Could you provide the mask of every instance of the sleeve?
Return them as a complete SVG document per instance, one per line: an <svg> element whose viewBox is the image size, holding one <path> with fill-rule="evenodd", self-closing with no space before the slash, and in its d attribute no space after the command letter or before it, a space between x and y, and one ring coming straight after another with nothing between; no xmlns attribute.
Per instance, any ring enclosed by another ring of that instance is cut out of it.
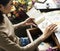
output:
<svg viewBox="0 0 60 51"><path fill-rule="evenodd" d="M17 44L9 39L8 37L5 33L1 32L0 33L0 44L1 48L2 48L7 51L24 51L21 49L23 48L18 45L20 44Z"/></svg>
<svg viewBox="0 0 60 51"><path fill-rule="evenodd" d="M22 47L18 44L17 44L9 39L7 35L3 33L0 32L0 47L7 51L34 51L36 49L34 48L38 48L37 47L40 42L40 40L36 41L35 41L31 43L26 46Z"/></svg>

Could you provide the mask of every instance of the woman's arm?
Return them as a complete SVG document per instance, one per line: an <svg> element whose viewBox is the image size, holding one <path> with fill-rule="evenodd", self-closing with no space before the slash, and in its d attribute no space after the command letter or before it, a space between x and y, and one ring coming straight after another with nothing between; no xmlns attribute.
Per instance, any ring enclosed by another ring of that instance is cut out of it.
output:
<svg viewBox="0 0 60 51"><path fill-rule="evenodd" d="M33 22L34 18L29 18L24 21L20 23L16 24L15 24L12 26L16 29L19 27L30 25L36 26L37 25Z"/></svg>
<svg viewBox="0 0 60 51"><path fill-rule="evenodd" d="M34 51L36 49L34 48L38 48L37 47L40 43L41 42L50 36L52 33L53 32L57 29L55 27L57 26L54 24L49 26L48 26L44 33L38 38L33 42L29 44L26 46L22 47L18 44L17 44L9 39L7 35L1 32L0 33L0 47L1 47L7 51Z"/></svg>
<svg viewBox="0 0 60 51"><path fill-rule="evenodd" d="M17 28L25 26L25 22L23 22L25 21L21 22L17 24L15 24L13 25L14 29L19 29Z"/></svg>
<svg viewBox="0 0 60 51"><path fill-rule="evenodd" d="M55 27L58 25L52 24L47 27L46 28L42 35L36 39L36 40L29 44L30 45L25 46L25 49L28 49L28 51L31 50L29 51L34 51L35 47L36 49L38 45L43 41L49 37L57 28Z"/></svg>
<svg viewBox="0 0 60 51"><path fill-rule="evenodd" d="M17 44L9 39L7 35L5 33L1 32L0 33L0 47L7 51L34 51L36 49L34 48L38 48L37 47L44 38L43 36L40 37L33 42L24 47L22 47L18 44Z"/></svg>

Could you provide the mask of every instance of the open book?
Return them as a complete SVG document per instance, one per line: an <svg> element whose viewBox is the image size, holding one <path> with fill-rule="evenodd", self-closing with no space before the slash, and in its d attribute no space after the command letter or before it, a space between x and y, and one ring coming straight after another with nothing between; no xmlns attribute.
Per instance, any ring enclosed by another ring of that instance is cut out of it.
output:
<svg viewBox="0 0 60 51"><path fill-rule="evenodd" d="M56 36L60 44L60 11L53 11L45 13L41 13L33 7L30 11L27 12L27 14L30 18L31 17L35 18L34 22L37 24L40 29L40 31L41 29L43 33L45 29L45 28L51 24L53 23L59 25L56 27L58 27L55 33Z"/></svg>
<svg viewBox="0 0 60 51"><path fill-rule="evenodd" d="M41 13L38 9L37 11L33 6L33 8L29 10L26 14L30 17L36 19L33 21L37 24L39 24L44 21L45 18L41 16L43 15Z"/></svg>
<svg viewBox="0 0 60 51"><path fill-rule="evenodd" d="M60 11L53 11L51 12L45 13L43 14L45 18L45 20L37 26L42 30L43 31L44 31L46 27L53 23L53 24L57 24L57 29L55 33L56 36L59 42L60 45Z"/></svg>

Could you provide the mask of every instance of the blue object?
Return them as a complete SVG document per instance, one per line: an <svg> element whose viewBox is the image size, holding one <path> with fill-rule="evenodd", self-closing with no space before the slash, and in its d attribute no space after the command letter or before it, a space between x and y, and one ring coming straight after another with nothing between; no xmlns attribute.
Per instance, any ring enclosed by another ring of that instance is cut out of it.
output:
<svg viewBox="0 0 60 51"><path fill-rule="evenodd" d="M28 37L21 37L20 40L22 46L27 46L25 45L29 44L29 42Z"/></svg>

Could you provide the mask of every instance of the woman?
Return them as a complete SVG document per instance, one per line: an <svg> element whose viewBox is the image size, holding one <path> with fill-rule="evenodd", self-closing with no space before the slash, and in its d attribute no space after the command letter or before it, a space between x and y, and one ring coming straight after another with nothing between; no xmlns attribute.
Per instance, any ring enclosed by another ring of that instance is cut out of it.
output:
<svg viewBox="0 0 60 51"><path fill-rule="evenodd" d="M18 29L16 28L21 27L27 25L34 25L32 21L34 19L30 18L26 19L24 22L14 25L12 25L12 24L7 17L6 14L9 13L12 6L12 0L0 0L0 48L4 49L6 51L34 51L36 49L34 48L38 48L37 47L40 43L41 42L50 36L52 33L53 32L57 29L55 27L57 26L54 24L52 24L48 26L42 35L33 42L23 47L22 48L19 44L19 38L15 35L14 30L14 29Z"/></svg>

